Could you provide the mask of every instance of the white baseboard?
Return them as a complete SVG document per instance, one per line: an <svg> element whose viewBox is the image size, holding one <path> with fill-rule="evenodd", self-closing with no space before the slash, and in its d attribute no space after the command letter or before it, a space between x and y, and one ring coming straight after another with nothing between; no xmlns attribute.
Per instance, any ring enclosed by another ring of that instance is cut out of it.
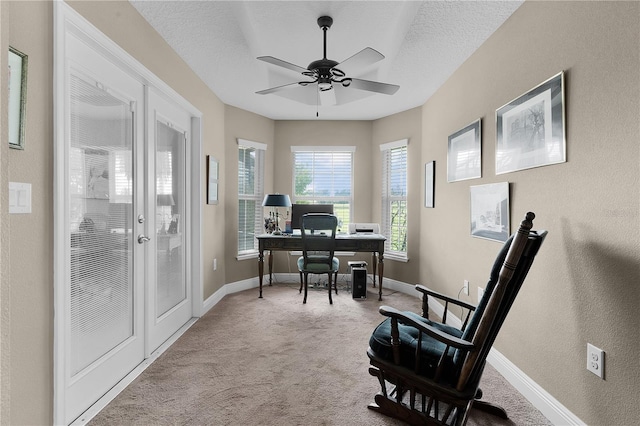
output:
<svg viewBox="0 0 640 426"><path fill-rule="evenodd" d="M582 421L550 394L541 387L497 350L493 347L487 357L487 362L491 365L538 410L551 422L555 425L569 426L586 424ZM421 293L415 290L415 286L393 281L385 278L384 288L392 288L412 296L421 297ZM444 312L444 306L433 298L430 298L429 308L437 315L441 317ZM462 324L461 320L449 311L447 318L447 324L460 328Z"/></svg>

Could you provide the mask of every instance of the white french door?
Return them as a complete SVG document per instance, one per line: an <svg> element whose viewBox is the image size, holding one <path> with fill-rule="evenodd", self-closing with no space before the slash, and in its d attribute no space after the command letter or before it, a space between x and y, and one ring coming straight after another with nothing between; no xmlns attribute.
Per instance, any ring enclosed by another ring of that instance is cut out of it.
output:
<svg viewBox="0 0 640 426"><path fill-rule="evenodd" d="M189 193L186 189L190 186L187 170L190 136L189 132L191 117L187 112L162 96L153 89L148 89L147 124L148 128L147 163L149 196L146 203L153 208L154 213L147 231L150 239L147 243L151 249L147 251L147 288L149 289L147 303L147 357L192 317L192 296L188 269L190 225L185 207L190 204Z"/></svg>
<svg viewBox="0 0 640 426"><path fill-rule="evenodd" d="M55 248L55 401L54 424L69 424L82 419L81 415L115 387L193 316L193 283L199 280L199 262L192 262L198 253L197 229L193 230L190 219L195 206L200 202L199 191L199 167L187 167L199 146L199 126L192 126L193 112L188 111L184 101L176 102L159 90L145 84L142 78L75 28L64 33L62 67L58 67L56 124L64 129L57 130L55 172Z"/></svg>
<svg viewBox="0 0 640 426"><path fill-rule="evenodd" d="M144 86L74 36L68 35L66 42L64 109L65 134L64 149L67 161L63 176L64 222L62 235L66 234L65 269L64 307L63 311L64 327L62 342L64 346L64 402L65 423L69 423L95 402L144 359L144 268L139 266L144 259L144 247L137 242L136 235L142 230L134 218L144 206L143 144L144 132Z"/></svg>

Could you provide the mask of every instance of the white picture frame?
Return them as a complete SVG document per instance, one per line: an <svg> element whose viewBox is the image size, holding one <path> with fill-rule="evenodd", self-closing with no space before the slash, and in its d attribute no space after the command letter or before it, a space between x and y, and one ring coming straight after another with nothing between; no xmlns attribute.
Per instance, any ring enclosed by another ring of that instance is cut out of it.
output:
<svg viewBox="0 0 640 426"><path fill-rule="evenodd" d="M509 182L501 182L499 183L471 186L470 189L470 232L472 237L504 242L508 239L510 232Z"/></svg>

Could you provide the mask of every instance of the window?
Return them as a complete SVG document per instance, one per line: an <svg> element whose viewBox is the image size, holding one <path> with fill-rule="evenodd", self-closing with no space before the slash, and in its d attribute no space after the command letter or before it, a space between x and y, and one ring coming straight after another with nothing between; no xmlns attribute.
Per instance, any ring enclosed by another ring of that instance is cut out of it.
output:
<svg viewBox="0 0 640 426"><path fill-rule="evenodd" d="M238 258L251 257L258 252L258 244L255 237L263 232L262 203L263 193L265 144L238 139Z"/></svg>
<svg viewBox="0 0 640 426"><path fill-rule="evenodd" d="M293 203L306 204L334 204L334 214L338 217L340 229L347 229L352 217L353 155L356 147L314 147L292 146L293 158Z"/></svg>
<svg viewBox="0 0 640 426"><path fill-rule="evenodd" d="M397 141L380 145L382 161L382 224L382 232L387 238L385 245L385 253L387 257L403 259L407 259L407 153L408 139Z"/></svg>

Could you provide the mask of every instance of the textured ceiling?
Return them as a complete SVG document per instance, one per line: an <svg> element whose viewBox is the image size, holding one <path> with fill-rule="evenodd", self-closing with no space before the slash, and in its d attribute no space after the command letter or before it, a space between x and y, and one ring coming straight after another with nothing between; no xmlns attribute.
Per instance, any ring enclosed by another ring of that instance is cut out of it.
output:
<svg viewBox="0 0 640 426"><path fill-rule="evenodd" d="M316 119L316 112L322 120L373 120L422 105L477 48L521 5L522 1L247 1L181 1L129 0L133 5L224 103L277 120ZM368 46L385 55L385 59L364 69L349 70L348 76L399 85L400 89L393 95L377 94L348 88L355 100L335 106L309 105L286 98L280 94L258 95L256 91L304 80L295 72L256 60L260 56L271 56L305 68L313 61L323 57L323 36L316 19L324 15L332 16L334 22L327 34L327 57L340 63Z"/></svg>

